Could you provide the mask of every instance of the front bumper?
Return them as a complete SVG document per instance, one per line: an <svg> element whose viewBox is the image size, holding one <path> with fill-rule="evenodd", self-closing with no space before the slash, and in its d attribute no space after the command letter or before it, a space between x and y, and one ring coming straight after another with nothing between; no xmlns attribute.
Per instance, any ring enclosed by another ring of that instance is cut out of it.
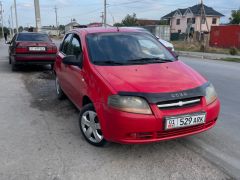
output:
<svg viewBox="0 0 240 180"><path fill-rule="evenodd" d="M96 109L100 120L103 133L106 140L113 142L121 143L126 144L135 144L148 143L160 141L173 139L195 134L205 131L213 127L216 123L219 114L220 108L220 103L218 99L210 105L206 106L205 102L196 106L192 107L181 108L172 110L161 110L155 105L150 105L154 115L145 115L128 113L119 111L108 107L103 105L100 106ZM185 114L191 114L198 112L206 112L206 124L199 125L178 129L165 131L164 129L165 117L169 116L173 116Z"/></svg>

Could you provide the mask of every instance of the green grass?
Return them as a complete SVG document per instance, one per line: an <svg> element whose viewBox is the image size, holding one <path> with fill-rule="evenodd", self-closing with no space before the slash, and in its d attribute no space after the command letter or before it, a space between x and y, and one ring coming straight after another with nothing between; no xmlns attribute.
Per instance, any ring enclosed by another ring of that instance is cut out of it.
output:
<svg viewBox="0 0 240 180"><path fill-rule="evenodd" d="M223 61L227 61L236 62L240 63L240 58L222 58Z"/></svg>

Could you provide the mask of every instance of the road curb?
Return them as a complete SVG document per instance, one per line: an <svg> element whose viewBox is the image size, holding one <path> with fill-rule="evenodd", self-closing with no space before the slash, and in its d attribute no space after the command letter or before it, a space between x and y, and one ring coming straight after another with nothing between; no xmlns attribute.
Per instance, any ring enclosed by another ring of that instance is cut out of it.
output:
<svg viewBox="0 0 240 180"><path fill-rule="evenodd" d="M192 52L181 51L177 51L177 54L179 54L179 56L187 57L198 58L204 59L219 60L224 61L224 59L228 58L232 59L230 58L234 59L237 58L235 59L240 59L240 56L238 55L235 56L226 54L220 54L212 53L214 54L208 53Z"/></svg>
<svg viewBox="0 0 240 180"><path fill-rule="evenodd" d="M222 58L214 56L211 56L203 54L201 55L188 53L178 52L176 52L180 55L178 56L191 57L196 58L207 59L218 60L222 60Z"/></svg>

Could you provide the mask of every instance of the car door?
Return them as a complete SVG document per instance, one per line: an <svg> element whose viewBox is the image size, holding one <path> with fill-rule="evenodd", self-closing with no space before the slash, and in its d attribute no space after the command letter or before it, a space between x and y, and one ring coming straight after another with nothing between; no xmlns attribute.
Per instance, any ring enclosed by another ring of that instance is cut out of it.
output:
<svg viewBox="0 0 240 180"><path fill-rule="evenodd" d="M68 55L69 55L70 49L70 43L73 35L74 34L70 33L66 35L63 41L60 46L59 51L56 56L56 60L55 64L56 68L55 66L56 71L61 87L66 94L68 95L70 90L69 83L67 80L67 74L66 69L67 71L67 65L63 64L62 62L64 57Z"/></svg>
<svg viewBox="0 0 240 180"><path fill-rule="evenodd" d="M83 95L86 89L86 86L84 76L84 71L81 66L68 65L67 67L66 65L66 76L67 76L66 80L68 81L70 89L69 94L70 98L79 109L81 107ZM69 55L73 55L77 57L76 58L80 63L83 59L82 58L82 48L81 41L79 35L75 34L73 34L72 40L71 40L69 48Z"/></svg>

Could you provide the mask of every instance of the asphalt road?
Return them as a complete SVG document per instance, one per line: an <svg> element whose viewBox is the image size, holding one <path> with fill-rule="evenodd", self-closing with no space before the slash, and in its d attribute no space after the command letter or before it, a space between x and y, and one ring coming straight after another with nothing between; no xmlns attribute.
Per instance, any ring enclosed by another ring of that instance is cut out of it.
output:
<svg viewBox="0 0 240 180"><path fill-rule="evenodd" d="M0 84L1 84L0 103L0 180L62 180L99 179L192 179L240 179L240 146L239 131L240 123L239 119L240 113L239 103L240 95L239 91L240 87L240 64L207 60L182 58L186 63L195 68L209 79L215 85L222 103L222 109L218 124L215 128L207 132L187 138L145 145L121 145L113 143L104 148L97 148L90 145L83 139L78 127L78 112L74 106L67 100L61 101L57 100L55 95L53 75L48 67L25 67L16 72L12 73L7 58L7 46L0 42Z"/></svg>

